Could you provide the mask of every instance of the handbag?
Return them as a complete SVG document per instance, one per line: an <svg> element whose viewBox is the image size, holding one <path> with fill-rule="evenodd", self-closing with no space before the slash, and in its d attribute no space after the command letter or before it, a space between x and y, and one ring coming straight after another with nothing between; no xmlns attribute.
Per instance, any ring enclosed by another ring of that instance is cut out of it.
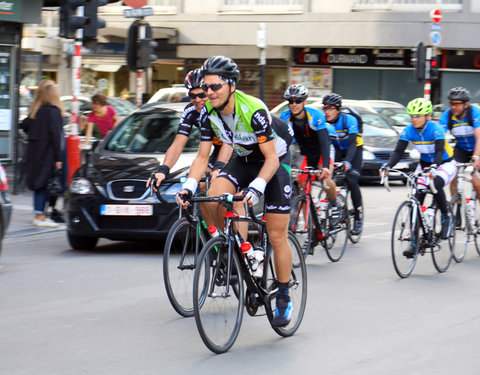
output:
<svg viewBox="0 0 480 375"><path fill-rule="evenodd" d="M48 195L52 197L56 197L60 196L63 192L63 171L60 167L60 169L56 169L53 177L52 177L48 180L46 190Z"/></svg>

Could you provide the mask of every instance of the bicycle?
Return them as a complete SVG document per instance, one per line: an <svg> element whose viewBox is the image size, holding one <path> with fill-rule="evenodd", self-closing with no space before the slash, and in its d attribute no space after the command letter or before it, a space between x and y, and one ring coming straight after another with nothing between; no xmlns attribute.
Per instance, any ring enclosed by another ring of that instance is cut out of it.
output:
<svg viewBox="0 0 480 375"><path fill-rule="evenodd" d="M169 300L172 306L177 313L184 317L192 317L194 314L192 297L193 295L193 282L194 272L197 262L198 255L205 244L211 237L207 225L201 215L199 207L192 198L192 204L185 209L179 205L179 217L172 226L167 236L165 243L163 259L163 274L165 289ZM183 183L187 177L164 180L161 186L166 186L177 183ZM157 190L156 194L159 200L164 203L168 202L162 196L163 193ZM155 174L150 175L152 179L151 186L155 183ZM209 176L201 181L205 181L208 190Z"/></svg>
<svg viewBox="0 0 480 375"><path fill-rule="evenodd" d="M340 206L337 213L338 217L334 218L331 213L332 208L327 207L326 191L327 185L321 185L318 195L315 198L322 203L320 207L316 207L315 201L312 195L312 176L320 172L309 167L305 169L292 169L292 176L296 174L306 175L307 179L302 193L296 196L292 201L290 215L290 229L297 237L301 246L304 257L309 254L313 255L315 246L319 243L323 246L329 259L333 262L339 261L342 257L345 251L348 239L349 227L349 223L348 212L346 208L345 197L337 193L337 197L340 202Z"/></svg>
<svg viewBox="0 0 480 375"><path fill-rule="evenodd" d="M219 354L228 351L233 345L238 335L242 322L244 304L249 315L253 316L266 315L270 322L273 318L274 305L277 291L273 249L269 244L265 221L257 218L249 206L246 216L239 216L233 210L233 201L243 200L243 197L224 194L217 197L198 197L194 199L203 202L216 202L224 206L227 210L224 230L206 243L198 257L194 275L193 298L196 325L203 342L213 352ZM289 232L288 239L292 252L293 262L289 287L289 293L294 309L290 323L284 327L272 327L276 333L284 337L292 336L300 326L305 311L307 292L306 266L300 247L294 235ZM234 225L241 221L256 224L259 229L255 237L260 241L254 245L264 251L264 269L262 277L255 277L249 262L244 259L240 249L243 240ZM257 314L262 306L266 314Z"/></svg>
<svg viewBox="0 0 480 375"><path fill-rule="evenodd" d="M466 197L466 193L463 184L464 181L470 182L472 181L471 177L467 177L465 173L465 169L474 165L471 163L457 163L458 173L457 193L451 198L451 205L454 216L454 220L455 230L458 232L463 232L463 246L457 247L453 253L453 259L458 263L462 262L466 254L467 247L469 242L473 241L477 252L480 256L480 245L478 241L478 221L475 215L478 210L478 202L476 198L476 192L472 185L471 197ZM474 172L478 175L478 172Z"/></svg>
<svg viewBox="0 0 480 375"><path fill-rule="evenodd" d="M354 209L352 201L350 198L349 200L350 190L345 182L346 177L346 173L344 169L344 162L334 162L334 174L333 178L337 186L337 189L340 185L341 187L337 193L340 193L344 197L347 207L348 214L349 220L349 232L348 237L352 243L358 243L360 239L363 230L363 226L359 233L354 233L355 207ZM365 223L364 219L365 219L364 213L363 198L362 203L358 209L359 219L363 222L361 223Z"/></svg>
<svg viewBox="0 0 480 375"><path fill-rule="evenodd" d="M407 200L401 203L395 215L392 229L391 244L391 253L395 272L402 278L407 278L412 272L416 264L419 254L423 256L427 253L431 253L434 266L438 272L443 273L448 269L451 263L455 244L455 230L450 229L447 240L442 240L440 236L441 230L441 213L433 198L430 207L422 206L416 197L418 189L417 182L419 178L425 178L427 188L421 190L427 193L435 194L436 190L433 184L433 179L428 178L428 171L421 172L405 173L401 171L392 169L387 174L382 176L381 183L390 191L388 176L393 173L398 174L405 178L409 191ZM403 252L412 248L414 246L414 256L408 257ZM450 215L451 210L449 206Z"/></svg>

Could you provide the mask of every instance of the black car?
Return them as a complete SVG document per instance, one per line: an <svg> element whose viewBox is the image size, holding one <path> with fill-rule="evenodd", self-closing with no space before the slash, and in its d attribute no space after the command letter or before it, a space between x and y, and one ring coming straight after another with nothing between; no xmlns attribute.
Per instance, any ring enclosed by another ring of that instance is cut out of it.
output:
<svg viewBox="0 0 480 375"><path fill-rule="evenodd" d="M90 249L95 247L99 237L114 240L129 240L156 239L165 237L174 221L178 218L178 207L175 202L175 193L180 190L181 184L162 185L161 190L167 203L162 203L146 186L146 182L151 173L156 171L166 152L175 137L184 103L148 105L129 115L103 141L96 143L87 156L85 162L74 175L71 182L66 206L68 239L73 249ZM196 128L191 134L183 153L172 172L171 177L186 175L196 155L200 139L200 131Z"/></svg>
<svg viewBox="0 0 480 375"><path fill-rule="evenodd" d="M13 205L9 197L8 182L4 167L0 163L0 255L2 250L2 241L8 229L10 223Z"/></svg>

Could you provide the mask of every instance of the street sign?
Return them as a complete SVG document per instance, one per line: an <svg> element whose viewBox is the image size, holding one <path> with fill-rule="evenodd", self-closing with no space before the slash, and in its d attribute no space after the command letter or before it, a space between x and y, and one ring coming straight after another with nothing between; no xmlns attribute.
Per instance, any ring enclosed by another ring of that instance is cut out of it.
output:
<svg viewBox="0 0 480 375"><path fill-rule="evenodd" d="M432 45L437 46L440 44L441 40L441 36L440 32L436 31L432 31L430 34L430 41Z"/></svg>
<svg viewBox="0 0 480 375"><path fill-rule="evenodd" d="M440 23L436 24L437 23L430 23L430 31L441 31L441 27L442 28Z"/></svg>
<svg viewBox="0 0 480 375"><path fill-rule="evenodd" d="M430 16L433 22L437 24L441 22L442 18L442 13L441 11L437 9L433 9L430 13Z"/></svg>
<svg viewBox="0 0 480 375"><path fill-rule="evenodd" d="M145 7L141 8L137 8L125 9L123 13L125 18L140 18L148 16L153 15L153 8L149 7Z"/></svg>

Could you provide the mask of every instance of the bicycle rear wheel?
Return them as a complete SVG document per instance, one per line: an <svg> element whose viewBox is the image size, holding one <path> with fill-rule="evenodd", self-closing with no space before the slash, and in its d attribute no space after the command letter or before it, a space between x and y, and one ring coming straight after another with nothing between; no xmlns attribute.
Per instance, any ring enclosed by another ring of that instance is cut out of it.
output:
<svg viewBox="0 0 480 375"><path fill-rule="evenodd" d="M410 201L404 201L399 207L395 216L392 229L391 246L392 259L395 271L402 278L407 278L412 272L416 264L417 258L418 258L420 239L423 231L420 224L416 234L413 221L413 203ZM409 258L403 254L406 250L414 249L415 251L414 256Z"/></svg>
<svg viewBox="0 0 480 375"><path fill-rule="evenodd" d="M194 315L193 304L193 282L196 259L206 241L202 232L198 230L198 225L189 223L186 218L179 218L173 225L167 237L164 250L163 265L163 273L165 289L169 300L172 306L181 316L190 317Z"/></svg>
<svg viewBox="0 0 480 375"><path fill-rule="evenodd" d="M441 240L442 215L440 209L436 208L434 220L434 232L435 244L432 248L432 257L434 265L438 272L442 273L446 271L449 267L451 263L453 256L455 244L455 231L452 225L450 229L449 237L445 240ZM451 213L450 207L448 212Z"/></svg>
<svg viewBox="0 0 480 375"><path fill-rule="evenodd" d="M284 337L292 336L298 329L303 319L306 305L307 293L307 274L305 262L301 248L294 234L289 231L288 236L288 240L292 253L292 268L290 281L289 294L292 303L293 309L291 320L287 326L283 327L272 327L276 333ZM267 250L267 256L262 283L267 291L274 291L276 288L276 280L277 280L274 261L274 255L272 249ZM275 311L275 305L276 295L275 292L269 297L269 301L272 312ZM274 316L269 316L270 321Z"/></svg>
<svg viewBox="0 0 480 375"><path fill-rule="evenodd" d="M240 261L236 253L232 252L231 263L229 268L228 261L229 248L227 239L222 236L209 240L199 255L193 283L193 302L196 324L200 335L205 345L213 352L219 354L228 351L234 343L240 330L243 316L244 293L243 280Z"/></svg>
<svg viewBox="0 0 480 375"><path fill-rule="evenodd" d="M466 215L465 204L462 204L462 198L460 194L455 194L452 198L450 203L452 208L453 220L453 227L455 231L456 238L461 239L460 243L456 244L455 249L452 255L454 260L458 263L462 262L465 256L467 249L470 236L469 235L469 226Z"/></svg>
<svg viewBox="0 0 480 375"><path fill-rule="evenodd" d="M328 258L333 262L337 262L342 258L345 251L348 240L350 224L349 215L345 199L342 195L338 194L337 198L343 206L339 218L332 219L330 214L326 221L326 238L323 243Z"/></svg>
<svg viewBox="0 0 480 375"><path fill-rule="evenodd" d="M312 241L314 234L314 227L312 213L311 211L310 200L307 195L303 194L294 198L294 199L291 205L290 216L290 223L289 228L294 233L300 244L304 258L309 254L313 254L313 246Z"/></svg>

